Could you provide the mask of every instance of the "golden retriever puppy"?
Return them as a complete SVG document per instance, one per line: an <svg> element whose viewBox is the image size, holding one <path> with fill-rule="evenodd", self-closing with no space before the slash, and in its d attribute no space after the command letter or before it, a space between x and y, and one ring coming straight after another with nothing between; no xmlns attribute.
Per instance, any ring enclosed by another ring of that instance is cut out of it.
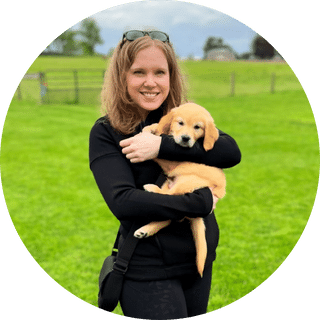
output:
<svg viewBox="0 0 320 320"><path fill-rule="evenodd" d="M166 134L172 135L175 142L181 146L191 148L199 138L204 137L203 148L207 151L213 148L215 141L219 138L219 133L209 112L199 105L192 103L187 103L177 108L172 109L168 114L161 118L159 123L144 128L144 131L149 131L157 135ZM189 162L180 162L161 159L154 159L160 165L167 177L166 181L161 188L152 184L143 185L146 191L164 194L179 195L191 192L204 187L212 187L216 196L219 198L225 197L226 181L225 176L222 169L201 164ZM199 274L202 276L207 253L207 248L205 234L205 226L202 218L188 218L190 222L197 254L196 261ZM148 237L153 235L163 228L169 225L171 221L162 221L152 222L138 229L134 234L135 237L140 238Z"/></svg>

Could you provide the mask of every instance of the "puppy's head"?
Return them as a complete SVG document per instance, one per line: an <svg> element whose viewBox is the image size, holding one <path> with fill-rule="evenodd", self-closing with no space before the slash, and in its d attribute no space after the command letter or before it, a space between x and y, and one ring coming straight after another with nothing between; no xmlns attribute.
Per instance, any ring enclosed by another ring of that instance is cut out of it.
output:
<svg viewBox="0 0 320 320"><path fill-rule="evenodd" d="M204 137L204 149L207 151L213 148L215 141L218 139L219 135L218 131L210 114L205 108L193 103L187 103L177 108L172 109L167 115L160 120L157 130L159 134L163 133L172 135L176 143L183 147L191 148L199 138Z"/></svg>

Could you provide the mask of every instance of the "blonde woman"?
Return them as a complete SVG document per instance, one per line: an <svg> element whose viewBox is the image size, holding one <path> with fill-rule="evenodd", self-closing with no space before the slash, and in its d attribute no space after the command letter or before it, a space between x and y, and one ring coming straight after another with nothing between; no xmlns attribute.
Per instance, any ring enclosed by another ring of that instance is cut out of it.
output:
<svg viewBox="0 0 320 320"><path fill-rule="evenodd" d="M124 315L130 317L148 319L173 319L190 317L206 313L211 283L212 263L215 259L219 236L219 229L213 211L217 199L214 195L214 190L204 188L185 195L162 195L143 191L143 185L150 183L162 184L165 178L161 173L161 168L151 159L160 158L172 160L192 161L222 168L232 167L240 162L241 154L235 141L228 135L220 131L220 136L213 149L207 152L203 148L201 139L191 148L184 148L176 144L170 136L158 136L141 132L144 126L159 122L160 118L170 110L186 101L183 81L174 52L168 35L160 31L146 31L132 30L126 32L116 48L106 75L102 95L102 106L104 114L93 126L90 136L90 166L101 193L111 211L120 222L121 239L125 239L133 223L138 222L141 226L153 221L172 220L172 224L151 237L139 240L125 276L120 302ZM202 279L198 274L195 262L195 247L188 220L180 221L185 217L201 217L205 219L208 253L204 273Z"/></svg>

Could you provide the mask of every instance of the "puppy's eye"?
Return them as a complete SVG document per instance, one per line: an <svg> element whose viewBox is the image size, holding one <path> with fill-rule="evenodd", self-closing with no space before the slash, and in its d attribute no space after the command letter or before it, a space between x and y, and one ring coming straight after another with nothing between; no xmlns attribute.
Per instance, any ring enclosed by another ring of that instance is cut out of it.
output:
<svg viewBox="0 0 320 320"><path fill-rule="evenodd" d="M178 123L181 127L182 126L184 125L183 121L178 121Z"/></svg>
<svg viewBox="0 0 320 320"><path fill-rule="evenodd" d="M195 130L199 130L201 127L199 125L195 125L194 128Z"/></svg>

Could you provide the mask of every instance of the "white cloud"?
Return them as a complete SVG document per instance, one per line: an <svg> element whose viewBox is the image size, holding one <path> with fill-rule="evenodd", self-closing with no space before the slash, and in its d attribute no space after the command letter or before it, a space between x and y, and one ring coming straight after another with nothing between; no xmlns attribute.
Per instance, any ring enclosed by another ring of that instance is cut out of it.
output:
<svg viewBox="0 0 320 320"><path fill-rule="evenodd" d="M176 3L176 15L172 17L174 24L189 23L196 24L200 26L208 26L212 24L216 23L221 20L222 17L228 17L221 13L212 9L202 6L192 4L184 3Z"/></svg>
<svg viewBox="0 0 320 320"><path fill-rule="evenodd" d="M117 6L100 12L93 16L102 28L109 28L123 30L126 28L141 28L153 26L160 29L165 29L170 26L174 26L186 23L194 23L200 26L205 25L212 24L223 19L229 18L229 17L221 13L210 8L185 2L175 1L140 1Z"/></svg>
<svg viewBox="0 0 320 320"><path fill-rule="evenodd" d="M251 38L252 31L238 21L227 15L208 7L187 2L171 0L156 0L152 1L135 1L121 5L117 5L108 9L98 12L91 16L99 25L104 42L102 46L97 46L97 52L103 53L107 53L111 47L115 47L122 36L122 32L131 29L141 29L154 28L168 33L177 53L181 56L186 56L191 53L195 55L202 55L203 51L202 49L207 37L212 36L221 37L239 53L248 51L250 45L247 38ZM79 29L79 23L74 27Z"/></svg>

